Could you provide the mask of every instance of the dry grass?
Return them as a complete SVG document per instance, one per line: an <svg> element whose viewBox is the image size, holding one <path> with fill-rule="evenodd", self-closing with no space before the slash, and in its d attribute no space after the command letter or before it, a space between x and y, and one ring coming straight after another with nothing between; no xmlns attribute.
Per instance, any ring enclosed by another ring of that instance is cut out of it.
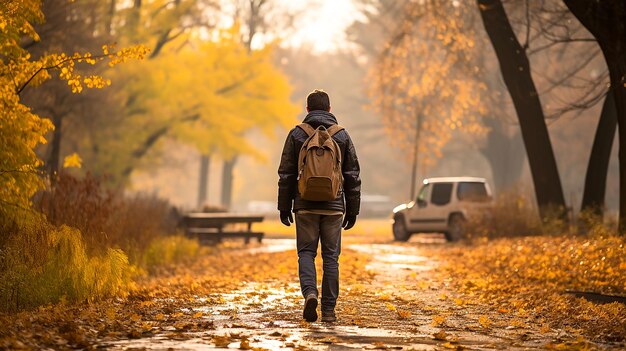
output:
<svg viewBox="0 0 626 351"><path fill-rule="evenodd" d="M0 310L11 311L26 309L49 303L61 301L76 302L92 301L126 292L133 270L125 253L118 249L107 249L104 253L92 254L87 252L85 243L79 230L65 226L55 227L39 217L32 217L21 227L17 227L14 231L2 233L8 237L0 255Z"/></svg>

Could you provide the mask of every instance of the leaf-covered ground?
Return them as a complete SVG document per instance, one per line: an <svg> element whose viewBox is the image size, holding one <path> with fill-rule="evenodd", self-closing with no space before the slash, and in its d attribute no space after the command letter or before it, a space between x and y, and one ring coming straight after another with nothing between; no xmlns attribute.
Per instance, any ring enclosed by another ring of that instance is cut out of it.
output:
<svg viewBox="0 0 626 351"><path fill-rule="evenodd" d="M591 290L615 294L624 294L625 270L624 240L619 238L573 239L546 237L501 240L469 245L448 245L439 235L417 237L405 244L392 243L385 237L374 239L356 234L346 236L341 259L341 294L337 309L339 321L335 324L307 323L301 320L302 299L297 281L297 262L293 239L266 240L264 244L245 246L235 243L208 250L194 262L167 268L141 280L128 298L80 306L58 305L0 317L0 347L7 349L68 349L72 348L141 349L329 349L527 349L541 348L564 349L625 348L626 312L623 303L597 305L563 292L569 289Z"/></svg>

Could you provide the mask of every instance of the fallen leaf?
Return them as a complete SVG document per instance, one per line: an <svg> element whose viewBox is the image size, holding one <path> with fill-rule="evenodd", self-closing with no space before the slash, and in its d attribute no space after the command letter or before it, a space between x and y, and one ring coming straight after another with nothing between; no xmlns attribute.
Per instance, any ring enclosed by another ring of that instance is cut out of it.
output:
<svg viewBox="0 0 626 351"><path fill-rule="evenodd" d="M492 324L493 323L487 316L483 315L481 315L478 320L479 324L483 327L485 328L489 328Z"/></svg>
<svg viewBox="0 0 626 351"><path fill-rule="evenodd" d="M439 326L445 323L446 321L446 317L441 315L435 315L437 316L433 316L432 320L431 325L435 327Z"/></svg>
<svg viewBox="0 0 626 351"><path fill-rule="evenodd" d="M432 335L433 336L435 340L439 340L443 341L447 340L448 334L444 331L442 330L437 332Z"/></svg>

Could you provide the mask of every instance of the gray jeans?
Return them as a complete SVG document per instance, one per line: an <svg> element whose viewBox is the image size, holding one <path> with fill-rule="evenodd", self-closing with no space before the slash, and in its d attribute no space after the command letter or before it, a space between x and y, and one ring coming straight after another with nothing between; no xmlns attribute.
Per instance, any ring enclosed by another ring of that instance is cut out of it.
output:
<svg viewBox="0 0 626 351"><path fill-rule="evenodd" d="M317 253L318 243L321 242L321 252L323 263L321 310L325 312L334 311L339 291L339 279L338 260L341 249L341 233L342 215L336 215L300 214L296 213L296 229L300 284L303 296L313 293L318 295L315 261Z"/></svg>

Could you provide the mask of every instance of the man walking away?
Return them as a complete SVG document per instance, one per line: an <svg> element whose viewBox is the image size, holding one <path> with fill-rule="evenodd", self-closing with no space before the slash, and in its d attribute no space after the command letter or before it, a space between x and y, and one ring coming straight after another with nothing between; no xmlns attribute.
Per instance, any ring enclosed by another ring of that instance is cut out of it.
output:
<svg viewBox="0 0 626 351"><path fill-rule="evenodd" d="M316 90L308 95L306 109L308 113L303 122L291 130L286 139L278 172L279 177L278 206L282 223L288 226L293 223L292 208L295 213L299 274L301 289L305 300L303 316L306 321L313 322L317 320L318 293L315 263L318 245L321 241L321 252L323 263L322 295L321 302L322 322L335 322L336 318L334 310L339 292L339 277L338 262L341 246L341 228L348 230L354 226L360 205L360 169L355 149L351 139L346 130L339 126L336 118L331 112L330 100L328 94L321 90Z"/></svg>

